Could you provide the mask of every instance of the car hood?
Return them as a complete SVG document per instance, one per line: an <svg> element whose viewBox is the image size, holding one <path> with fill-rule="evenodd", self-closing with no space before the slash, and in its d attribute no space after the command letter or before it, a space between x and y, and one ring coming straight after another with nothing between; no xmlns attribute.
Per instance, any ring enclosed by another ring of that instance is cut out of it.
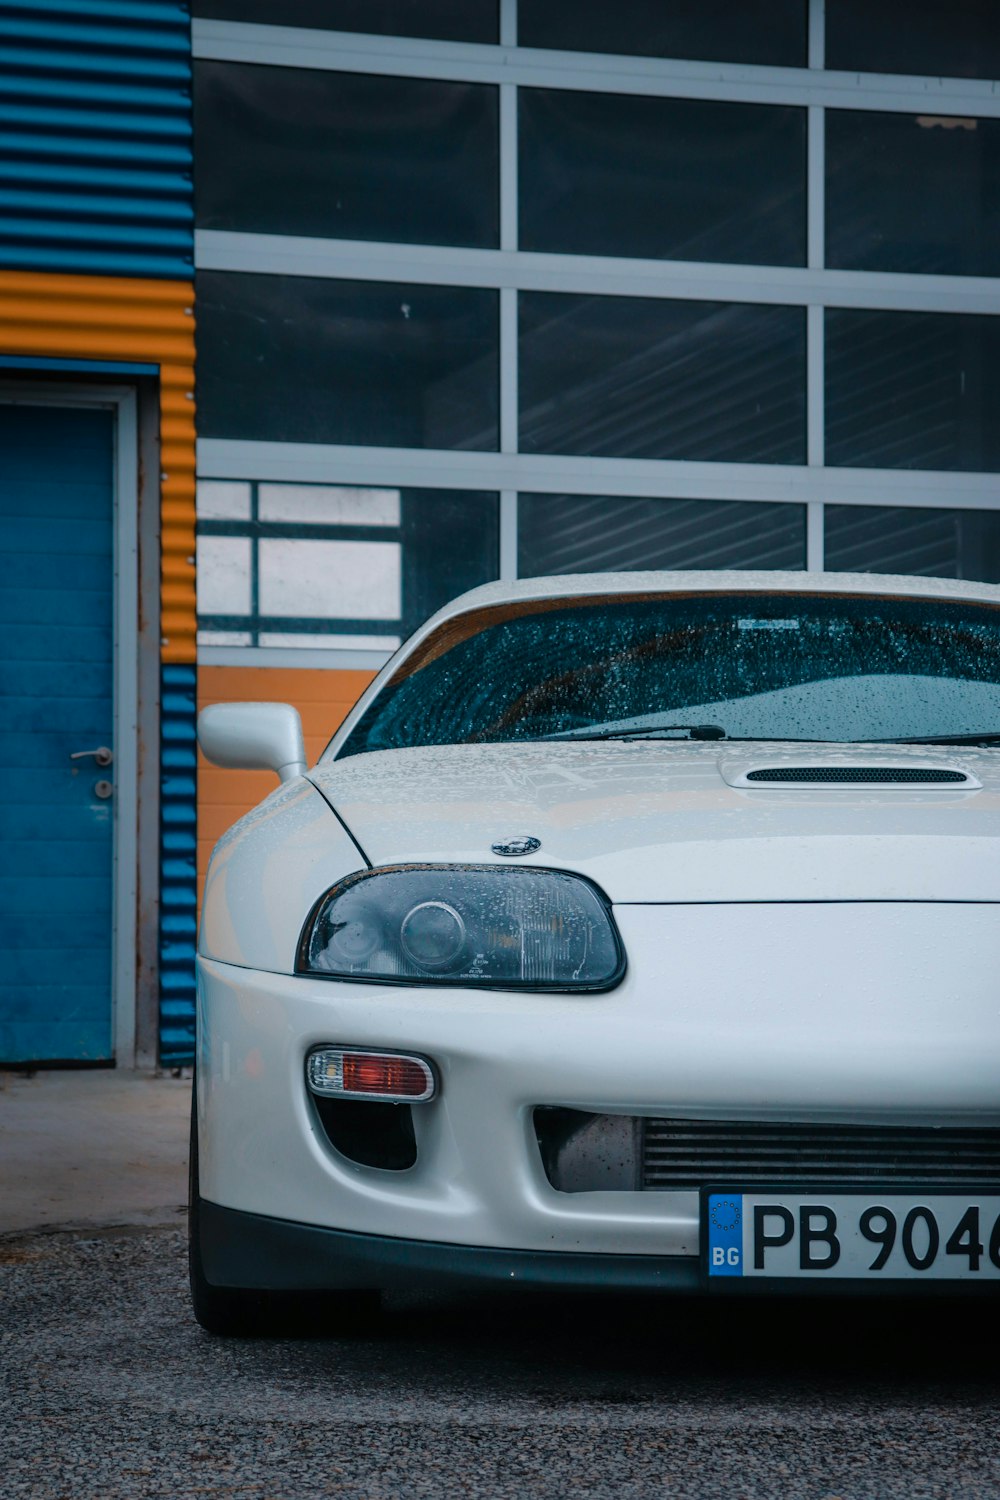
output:
<svg viewBox="0 0 1000 1500"><path fill-rule="evenodd" d="M935 746L873 746L637 741L433 747L370 753L320 765L308 774L373 865L426 861L512 864L490 846L516 836L533 836L541 846L516 862L578 871L594 880L616 903L823 900L1000 901L1000 751ZM814 779L813 774L878 777L846 786ZM800 779L760 782L747 776L760 770ZM913 783L912 773L949 773L945 781Z"/></svg>

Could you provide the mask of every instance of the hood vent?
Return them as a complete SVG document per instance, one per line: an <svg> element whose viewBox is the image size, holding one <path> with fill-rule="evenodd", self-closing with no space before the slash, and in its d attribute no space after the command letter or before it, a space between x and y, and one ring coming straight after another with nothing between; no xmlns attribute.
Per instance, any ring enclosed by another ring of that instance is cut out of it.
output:
<svg viewBox="0 0 1000 1500"><path fill-rule="evenodd" d="M748 770L745 776L746 783L862 784L902 785L921 784L976 785L975 780L963 771L945 768L903 766L787 765Z"/></svg>

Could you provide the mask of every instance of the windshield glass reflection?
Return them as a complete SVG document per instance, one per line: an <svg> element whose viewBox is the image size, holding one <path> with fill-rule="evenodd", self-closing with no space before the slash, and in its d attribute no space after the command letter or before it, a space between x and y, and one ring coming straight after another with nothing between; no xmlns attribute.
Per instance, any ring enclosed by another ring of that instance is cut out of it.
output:
<svg viewBox="0 0 1000 1500"><path fill-rule="evenodd" d="M782 594L536 601L514 616L509 605L451 622L402 667L356 726L340 755L385 748L649 732L709 722L733 738L857 741L1000 733L1000 612L989 606L928 600Z"/></svg>

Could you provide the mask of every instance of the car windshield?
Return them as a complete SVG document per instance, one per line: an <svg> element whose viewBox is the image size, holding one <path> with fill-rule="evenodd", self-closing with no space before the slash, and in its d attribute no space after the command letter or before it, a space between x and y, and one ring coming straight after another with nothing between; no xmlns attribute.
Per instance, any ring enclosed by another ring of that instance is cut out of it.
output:
<svg viewBox="0 0 1000 1500"><path fill-rule="evenodd" d="M339 753L344 756L372 750L450 744L617 736L722 738L784 740L869 741L1000 735L1000 609L948 600L782 593L541 600L493 607L448 621L405 661L363 715Z"/></svg>

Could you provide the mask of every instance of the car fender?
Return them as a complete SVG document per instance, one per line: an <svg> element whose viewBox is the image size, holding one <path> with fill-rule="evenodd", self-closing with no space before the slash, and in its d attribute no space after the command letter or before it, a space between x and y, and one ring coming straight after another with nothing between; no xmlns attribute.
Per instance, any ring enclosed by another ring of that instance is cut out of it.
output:
<svg viewBox="0 0 1000 1500"><path fill-rule="evenodd" d="M306 777L297 777L285 783L239 821L217 842L206 878L199 937L200 955L254 970L293 974L299 940L307 915L325 891L347 875L368 867L366 858L324 798Z"/></svg>

